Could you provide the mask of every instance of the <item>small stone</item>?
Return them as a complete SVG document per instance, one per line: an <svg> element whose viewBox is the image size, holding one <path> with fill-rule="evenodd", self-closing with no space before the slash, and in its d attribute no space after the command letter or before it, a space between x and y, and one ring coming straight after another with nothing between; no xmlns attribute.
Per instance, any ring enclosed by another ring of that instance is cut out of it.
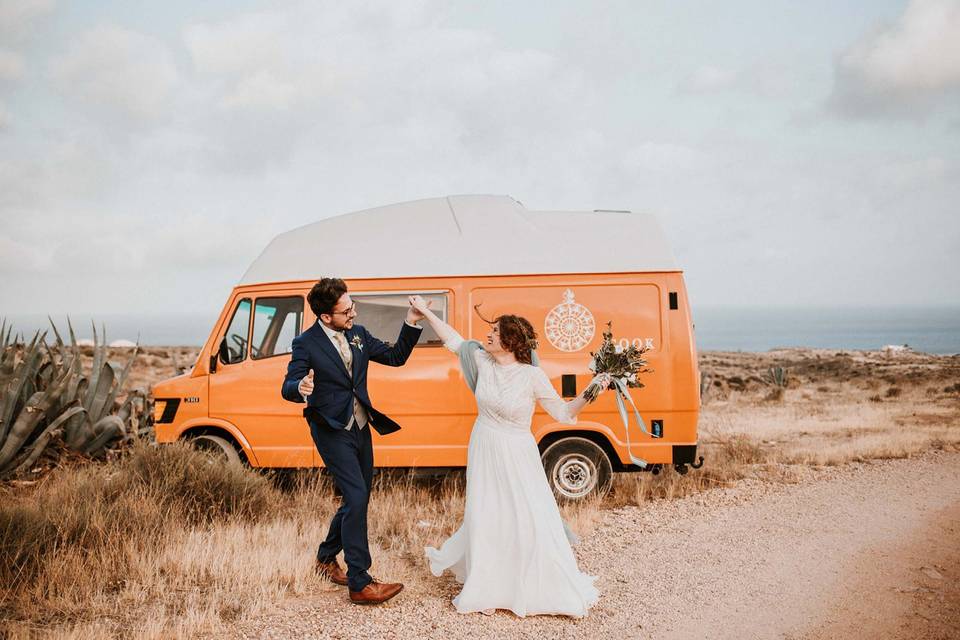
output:
<svg viewBox="0 0 960 640"><path fill-rule="evenodd" d="M935 569L931 567L922 567L921 570L926 576L932 579L941 580L943 579L943 575Z"/></svg>

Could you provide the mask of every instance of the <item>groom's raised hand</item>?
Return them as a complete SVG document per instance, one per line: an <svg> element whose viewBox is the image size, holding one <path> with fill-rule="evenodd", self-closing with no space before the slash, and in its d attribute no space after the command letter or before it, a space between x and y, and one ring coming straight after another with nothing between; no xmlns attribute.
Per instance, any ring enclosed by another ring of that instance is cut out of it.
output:
<svg viewBox="0 0 960 640"><path fill-rule="evenodd" d="M310 369L305 377L301 379L298 385L298 390L304 398L312 394L314 387L314 373L312 369Z"/></svg>
<svg viewBox="0 0 960 640"><path fill-rule="evenodd" d="M425 318L425 314L424 311L432 306L432 300L424 300L420 295L415 295L413 296L408 296L408 303L411 305L408 310L406 320L409 324L414 324Z"/></svg>

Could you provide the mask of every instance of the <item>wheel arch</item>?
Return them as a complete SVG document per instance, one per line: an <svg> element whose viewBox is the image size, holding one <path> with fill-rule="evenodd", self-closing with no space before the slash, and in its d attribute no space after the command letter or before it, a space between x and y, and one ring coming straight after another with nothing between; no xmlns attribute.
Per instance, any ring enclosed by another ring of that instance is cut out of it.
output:
<svg viewBox="0 0 960 640"><path fill-rule="evenodd" d="M592 441L600 447L608 457L614 472L622 471L624 467L606 434L598 429L573 428L575 429L560 429L549 431L540 437L538 441L538 448L541 455L553 444L564 439L578 437Z"/></svg>
<svg viewBox="0 0 960 640"><path fill-rule="evenodd" d="M254 453L247 440L232 424L213 419L208 419L187 425L180 433L177 438L178 441L188 440L199 435L212 435L222 437L234 443L245 462L251 466L259 466Z"/></svg>

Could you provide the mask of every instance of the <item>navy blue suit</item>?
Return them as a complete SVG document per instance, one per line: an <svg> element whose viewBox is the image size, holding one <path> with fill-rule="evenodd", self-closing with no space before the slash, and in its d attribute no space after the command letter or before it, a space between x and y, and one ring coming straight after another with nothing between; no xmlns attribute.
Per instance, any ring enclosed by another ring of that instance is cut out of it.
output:
<svg viewBox="0 0 960 640"><path fill-rule="evenodd" d="M398 431L401 426L372 406L367 389L367 372L369 361L396 367L405 364L422 331L404 323L396 343L392 346L374 337L361 324L343 332L352 352L352 372L348 373L340 354L322 328L316 323L293 340L291 358L281 391L284 399L300 403L305 402L298 389L299 382L312 369L314 373L314 391L307 398L304 414L319 454L344 499L331 522L327 537L318 549L318 561L330 561L343 549L350 591L360 591L372 580L367 572L371 563L367 538L367 508L373 473L373 456L370 427L382 435ZM345 428L353 412L354 397L367 410L368 422L362 430L355 423L348 432Z"/></svg>

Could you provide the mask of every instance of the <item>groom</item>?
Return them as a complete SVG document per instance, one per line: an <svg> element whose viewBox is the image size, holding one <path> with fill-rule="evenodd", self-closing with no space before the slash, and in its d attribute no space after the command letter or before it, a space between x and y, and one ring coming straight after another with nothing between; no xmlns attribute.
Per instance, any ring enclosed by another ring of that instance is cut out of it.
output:
<svg viewBox="0 0 960 640"><path fill-rule="evenodd" d="M373 473L373 455L370 427L383 436L399 430L401 426L372 407L367 390L367 369L369 361L396 367L405 364L423 329L415 324L424 316L410 307L395 346L391 346L368 333L363 326L353 324L357 314L343 279L323 278L313 286L306 299L319 321L293 340L291 360L282 386L282 397L289 401L308 404L303 412L320 456L342 495L342 504L332 519L327 537L319 546L316 565L318 572L338 584L348 586L351 601L358 604L380 604L402 591L403 585L375 582L367 572L371 564L367 535L367 508ZM336 556L342 549L347 566L346 574L337 562Z"/></svg>

